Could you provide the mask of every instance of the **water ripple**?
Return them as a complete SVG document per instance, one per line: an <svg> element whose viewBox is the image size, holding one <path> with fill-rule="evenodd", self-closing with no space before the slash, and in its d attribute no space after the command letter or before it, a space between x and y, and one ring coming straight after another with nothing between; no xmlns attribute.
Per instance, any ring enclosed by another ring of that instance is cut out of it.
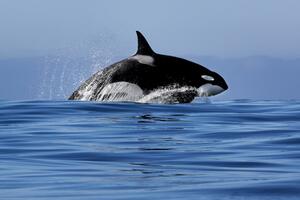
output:
<svg viewBox="0 0 300 200"><path fill-rule="evenodd" d="M0 199L146 199L253 199L299 199L300 193L300 120L300 101L267 101L235 100L237 101L199 102L190 104L170 105L127 103L108 103L61 101L1 101L0 108Z"/></svg>

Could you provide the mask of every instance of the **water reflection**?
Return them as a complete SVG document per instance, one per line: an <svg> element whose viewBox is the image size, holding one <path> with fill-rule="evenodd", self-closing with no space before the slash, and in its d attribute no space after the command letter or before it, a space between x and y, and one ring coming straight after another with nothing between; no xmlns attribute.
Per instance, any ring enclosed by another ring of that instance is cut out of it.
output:
<svg viewBox="0 0 300 200"><path fill-rule="evenodd" d="M176 122L181 121L180 117L184 117L186 115L181 114L173 115L174 116L170 115L165 116L161 115L159 116L155 116L152 114L142 114L142 115L134 117L135 118L139 121L136 122L141 123L147 123L164 122Z"/></svg>

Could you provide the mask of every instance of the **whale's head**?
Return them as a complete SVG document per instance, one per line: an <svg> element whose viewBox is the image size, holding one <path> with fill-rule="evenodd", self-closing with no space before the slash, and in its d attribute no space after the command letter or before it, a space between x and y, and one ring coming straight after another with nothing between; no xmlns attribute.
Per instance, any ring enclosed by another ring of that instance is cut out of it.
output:
<svg viewBox="0 0 300 200"><path fill-rule="evenodd" d="M202 96L213 96L221 93L227 90L228 88L228 86L226 82L222 76L215 72L209 70L204 73L202 72L200 76L201 81L201 85L198 89L199 95Z"/></svg>

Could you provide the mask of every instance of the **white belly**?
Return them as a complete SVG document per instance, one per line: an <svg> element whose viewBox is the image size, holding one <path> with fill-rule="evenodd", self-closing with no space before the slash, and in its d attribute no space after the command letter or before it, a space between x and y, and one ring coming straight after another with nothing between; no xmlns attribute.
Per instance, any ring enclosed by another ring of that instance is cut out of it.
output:
<svg viewBox="0 0 300 200"><path fill-rule="evenodd" d="M102 89L98 98L96 99L99 101L137 101L143 97L143 91L138 85L127 82L117 82L106 85L103 89Z"/></svg>

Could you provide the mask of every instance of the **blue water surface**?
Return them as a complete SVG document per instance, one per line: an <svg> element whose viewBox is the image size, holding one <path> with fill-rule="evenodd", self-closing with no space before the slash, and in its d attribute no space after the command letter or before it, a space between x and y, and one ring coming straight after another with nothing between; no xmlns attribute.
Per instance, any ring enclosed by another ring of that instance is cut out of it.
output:
<svg viewBox="0 0 300 200"><path fill-rule="evenodd" d="M300 199L300 101L263 101L235 100L237 101L198 102L190 104L172 105L162 105L127 103L109 103L62 101L0 101L0 199L60 199L64 200L95 199L144 199L193 199L197 200L208 199Z"/></svg>

